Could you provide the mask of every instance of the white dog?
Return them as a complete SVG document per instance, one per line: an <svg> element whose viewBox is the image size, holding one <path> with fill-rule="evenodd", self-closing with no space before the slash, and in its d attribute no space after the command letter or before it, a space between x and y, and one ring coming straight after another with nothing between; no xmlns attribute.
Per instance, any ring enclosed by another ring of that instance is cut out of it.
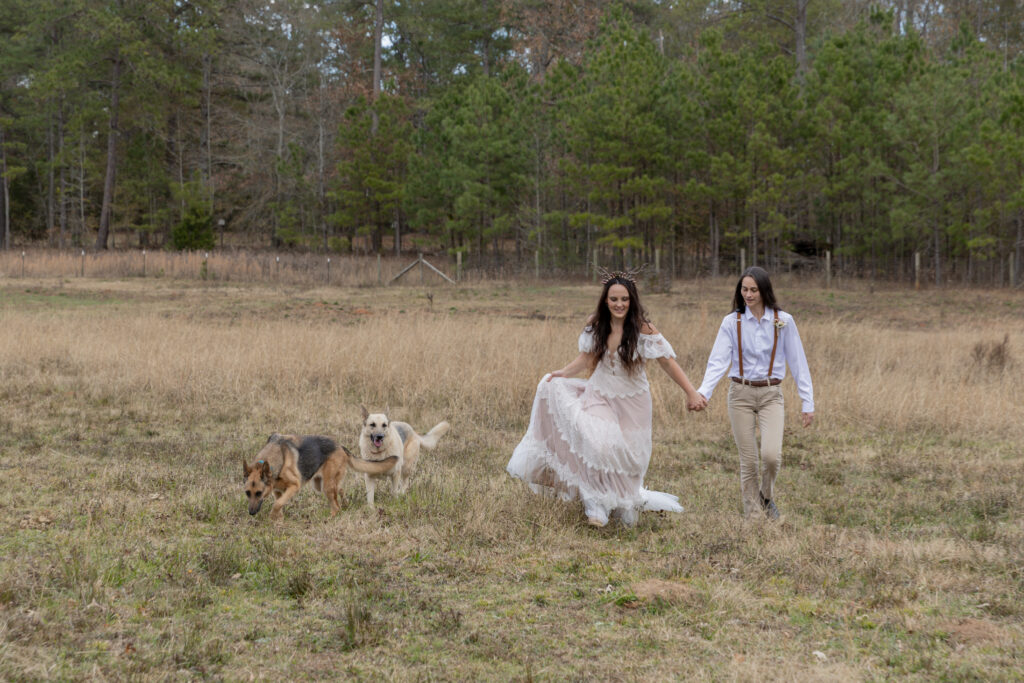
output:
<svg viewBox="0 0 1024 683"><path fill-rule="evenodd" d="M408 423L390 420L387 413L369 413L365 407L361 406L362 418L362 426L359 442L360 453L363 460L378 461L393 456L398 456L398 464L386 474L364 473L368 505L374 505L374 497L377 480L387 476L391 478L393 492L400 494L407 490L409 478L415 470L421 446L429 450L434 448L440 439L449 429L449 423L445 421L440 422L425 435L419 435Z"/></svg>

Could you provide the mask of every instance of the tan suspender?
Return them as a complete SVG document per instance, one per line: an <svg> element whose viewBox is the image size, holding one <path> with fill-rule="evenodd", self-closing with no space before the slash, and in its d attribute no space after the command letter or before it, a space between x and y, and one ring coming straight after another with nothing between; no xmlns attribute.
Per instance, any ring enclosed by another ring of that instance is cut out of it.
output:
<svg viewBox="0 0 1024 683"><path fill-rule="evenodd" d="M741 324L742 315L738 310L736 319L740 378L744 379L742 339ZM773 324L774 336L770 362L768 379L771 379L774 369L774 361L776 354L779 328L777 324ZM775 322L779 320L778 309L773 309Z"/></svg>

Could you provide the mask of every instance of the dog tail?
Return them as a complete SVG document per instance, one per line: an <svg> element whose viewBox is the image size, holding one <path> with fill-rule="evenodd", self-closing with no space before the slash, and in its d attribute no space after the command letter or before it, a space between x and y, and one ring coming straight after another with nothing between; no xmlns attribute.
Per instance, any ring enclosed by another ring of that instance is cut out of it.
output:
<svg viewBox="0 0 1024 683"><path fill-rule="evenodd" d="M449 423L446 421L442 421L431 429L427 434L420 437L421 445L428 449L433 449L437 444L440 438L447 433L450 427Z"/></svg>
<svg viewBox="0 0 1024 683"><path fill-rule="evenodd" d="M356 457L343 446L340 446L347 458L350 467L355 471L365 473L378 475L385 474L394 469L400 459L396 456L391 456L378 461L371 461Z"/></svg>

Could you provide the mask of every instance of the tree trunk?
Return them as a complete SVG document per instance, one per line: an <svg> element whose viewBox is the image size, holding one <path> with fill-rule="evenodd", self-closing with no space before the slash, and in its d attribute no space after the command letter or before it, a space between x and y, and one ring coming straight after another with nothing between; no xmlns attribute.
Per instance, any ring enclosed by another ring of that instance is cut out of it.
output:
<svg viewBox="0 0 1024 683"><path fill-rule="evenodd" d="M318 92L318 99L317 134L318 138L317 155L317 208L316 219L323 234L323 246L325 253L329 250L329 245L327 219L325 219L326 209L326 187L325 176L326 156L325 152L326 134L324 123L325 104L324 106L325 90L324 77L321 71Z"/></svg>
<svg viewBox="0 0 1024 683"><path fill-rule="evenodd" d="M109 127L107 146L107 162L98 234L95 246L96 250L107 249L107 245L110 228L115 181L117 160L116 152L118 129L119 99L119 88L122 63L119 53L115 53L112 67Z"/></svg>
<svg viewBox="0 0 1024 683"><path fill-rule="evenodd" d="M214 208L215 198L215 189L212 156L212 60L210 55L203 55L203 96L202 100L204 129L203 134L205 151L206 173L209 196L209 204L212 216L216 213ZM221 247L223 245L223 230L221 227L220 234Z"/></svg>
<svg viewBox="0 0 1024 683"><path fill-rule="evenodd" d="M482 72L485 77L490 77L490 72L491 58L490 49L491 45L490 36L485 34L483 40L483 45L481 46L482 62ZM489 4L488 0L483 0L482 3L485 17L486 17L489 9Z"/></svg>
<svg viewBox="0 0 1024 683"><path fill-rule="evenodd" d="M720 239L718 226L716 218L714 202L710 201L709 224L711 259L711 271L712 277L718 277L719 273Z"/></svg>
<svg viewBox="0 0 1024 683"><path fill-rule="evenodd" d="M400 258L401 254L401 224L398 210L396 207L395 214L393 217L394 227L395 256Z"/></svg>
<svg viewBox="0 0 1024 683"><path fill-rule="evenodd" d="M2 204L2 212L1 212L3 223L3 250L9 250L11 246L10 211L9 208L9 188L7 174L7 162L4 129L0 126L0 187L0 204Z"/></svg>
<svg viewBox="0 0 1024 683"><path fill-rule="evenodd" d="M535 227L538 238L538 251L542 248L542 226L543 222L542 217L541 186L542 152L539 136L534 135L535 145L534 149L535 163L534 196L534 211Z"/></svg>
<svg viewBox="0 0 1024 683"><path fill-rule="evenodd" d="M1015 249L1014 274L1014 280L1010 286L1017 286L1022 280L1021 275L1022 265L1022 253L1024 253L1024 217L1019 211L1016 220L1017 229Z"/></svg>
<svg viewBox="0 0 1024 683"><path fill-rule="evenodd" d="M64 249L67 243L68 213L68 193L67 170L63 158L65 142L65 129L63 111L63 97L61 97L58 112L58 155L61 160L59 176L59 226L58 249Z"/></svg>
<svg viewBox="0 0 1024 683"><path fill-rule="evenodd" d="M750 266L758 265L757 255L758 249L758 217L756 211L751 211L751 236L750 240L751 250Z"/></svg>
<svg viewBox="0 0 1024 683"><path fill-rule="evenodd" d="M935 273L935 282L936 286L941 286L941 229L940 231L938 215L933 218L933 229L935 253L934 255ZM936 134L936 139L933 139L933 165L932 172L933 176L937 175L940 165L940 149Z"/></svg>
<svg viewBox="0 0 1024 683"><path fill-rule="evenodd" d="M184 159L184 145L182 141L182 127L180 117L180 109L175 109L173 122L174 132L174 149L177 159L178 175L178 179L181 196L180 207L181 212L180 219L183 221L187 212L187 202L185 188Z"/></svg>
<svg viewBox="0 0 1024 683"><path fill-rule="evenodd" d="M807 7L809 4L810 0L795 0L796 8L794 22L795 52L796 60L796 73L798 81L802 87L806 73L808 69L808 63L806 49Z"/></svg>
<svg viewBox="0 0 1024 683"><path fill-rule="evenodd" d="M382 41L383 19L383 0L376 0L374 31L374 54L372 100L372 104L376 104L380 94L381 88L382 66ZM379 117L375 107L371 105L371 114L372 118L371 131L371 135L376 136L379 125Z"/></svg>
<svg viewBox="0 0 1024 683"><path fill-rule="evenodd" d="M75 246L82 247L86 245L86 228L87 224L86 209L86 201L85 197L87 172L86 167L86 145L85 134L81 132L79 140L78 188L78 215L77 242Z"/></svg>
<svg viewBox="0 0 1024 683"><path fill-rule="evenodd" d="M56 201L56 188L55 167L56 161L54 125L52 107L47 118L47 146L48 164L47 179L46 224L47 242L51 247L55 244Z"/></svg>

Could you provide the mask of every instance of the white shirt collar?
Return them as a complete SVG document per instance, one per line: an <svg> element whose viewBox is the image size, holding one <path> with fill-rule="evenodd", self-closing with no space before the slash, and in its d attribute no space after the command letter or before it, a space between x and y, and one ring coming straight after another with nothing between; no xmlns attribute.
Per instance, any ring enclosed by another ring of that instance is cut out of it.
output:
<svg viewBox="0 0 1024 683"><path fill-rule="evenodd" d="M772 309L765 307L762 317L759 319L755 319L749 306L746 306L744 313L744 317L750 320L772 320Z"/></svg>

